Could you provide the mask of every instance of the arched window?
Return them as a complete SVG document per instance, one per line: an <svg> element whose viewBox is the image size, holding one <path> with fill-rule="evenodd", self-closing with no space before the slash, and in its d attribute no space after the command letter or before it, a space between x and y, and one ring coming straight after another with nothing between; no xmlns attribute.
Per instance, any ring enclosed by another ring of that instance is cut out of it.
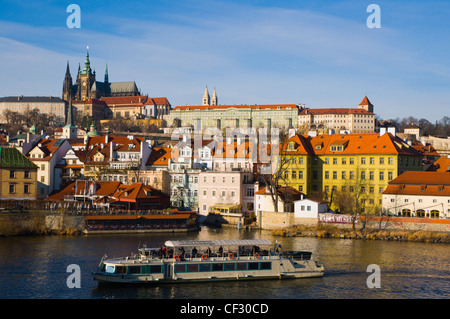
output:
<svg viewBox="0 0 450 319"><path fill-rule="evenodd" d="M430 215L431 218L439 218L439 211L437 210L431 210Z"/></svg>
<svg viewBox="0 0 450 319"><path fill-rule="evenodd" d="M409 209L403 209L402 212L402 217L411 217L411 210Z"/></svg>
<svg viewBox="0 0 450 319"><path fill-rule="evenodd" d="M416 217L421 217L421 218L425 217L425 210L421 209L420 209L416 211Z"/></svg>

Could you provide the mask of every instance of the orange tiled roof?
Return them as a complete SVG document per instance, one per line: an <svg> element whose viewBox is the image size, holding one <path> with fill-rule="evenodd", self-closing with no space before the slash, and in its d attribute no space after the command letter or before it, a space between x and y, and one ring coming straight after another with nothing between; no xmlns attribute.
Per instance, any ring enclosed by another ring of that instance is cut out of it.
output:
<svg viewBox="0 0 450 319"><path fill-rule="evenodd" d="M418 151L424 156L440 156L432 145L428 143L425 145L419 142L415 143L413 143L412 146L414 148Z"/></svg>
<svg viewBox="0 0 450 319"><path fill-rule="evenodd" d="M399 138L387 133L381 136L377 133L369 133L365 134L345 134L319 135L315 137L311 137L306 135L291 137L288 141L295 141L295 151L290 151L283 145L286 155L293 154L327 155L340 154L394 154L420 156L419 152ZM343 151L331 151L331 145L343 145Z"/></svg>
<svg viewBox="0 0 450 319"><path fill-rule="evenodd" d="M174 110L204 110L227 109L235 108L244 109L250 109L254 110L261 109L261 110L268 109L275 109L279 108L284 109L290 108L294 109L298 109L298 106L294 104L274 104L272 105L207 105L185 106L178 106L173 109Z"/></svg>
<svg viewBox="0 0 450 319"><path fill-rule="evenodd" d="M371 115L375 114L364 109L354 108L319 108L315 109L305 108L298 114L300 115L304 115L311 114L315 115L330 114L361 114Z"/></svg>
<svg viewBox="0 0 450 319"><path fill-rule="evenodd" d="M433 163L433 165L435 168L437 172L450 172L450 158L442 156L440 158Z"/></svg>
<svg viewBox="0 0 450 319"><path fill-rule="evenodd" d="M365 96L359 105L368 105L373 106L373 105L369 100L367 97L368 96Z"/></svg>
<svg viewBox="0 0 450 319"><path fill-rule="evenodd" d="M147 161L146 165L164 166L167 167L169 162L170 157L171 159L171 154L172 148L153 148Z"/></svg>
<svg viewBox="0 0 450 319"><path fill-rule="evenodd" d="M164 197L168 196L159 190L155 188L145 184L141 183L134 183L130 185L124 185L116 190L113 196L118 199L128 199L132 200L141 199L152 199Z"/></svg>
<svg viewBox="0 0 450 319"><path fill-rule="evenodd" d="M122 96L118 97L103 97L100 99L106 103L106 104L111 105L129 105L134 104L143 105L146 101L148 97L146 96Z"/></svg>
<svg viewBox="0 0 450 319"><path fill-rule="evenodd" d="M156 97L154 98L148 98L144 104L147 105L169 105L170 107L170 104L167 98L165 97Z"/></svg>
<svg viewBox="0 0 450 319"><path fill-rule="evenodd" d="M61 145L55 145L55 143L59 140L55 138L52 138L48 139L41 139L35 147L39 148L44 154L44 157L39 159L35 158L31 158L29 154L28 158L33 161L37 160L38 161L49 161L52 157L53 154L57 151L60 146Z"/></svg>

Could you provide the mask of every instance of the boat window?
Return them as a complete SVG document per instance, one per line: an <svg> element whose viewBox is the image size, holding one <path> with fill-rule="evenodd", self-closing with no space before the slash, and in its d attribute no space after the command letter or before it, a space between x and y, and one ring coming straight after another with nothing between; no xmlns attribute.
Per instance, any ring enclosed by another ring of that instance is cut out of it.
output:
<svg viewBox="0 0 450 319"><path fill-rule="evenodd" d="M237 263L236 266L236 270L247 270L247 263Z"/></svg>
<svg viewBox="0 0 450 319"><path fill-rule="evenodd" d="M126 267L124 266L116 266L115 270L115 274L116 273L126 274Z"/></svg>
<svg viewBox="0 0 450 319"><path fill-rule="evenodd" d="M211 264L200 264L199 267L199 271L202 272L211 271Z"/></svg>
<svg viewBox="0 0 450 319"><path fill-rule="evenodd" d="M260 269L263 270L269 270L273 267L271 267L271 262L261 262L260 265Z"/></svg>
<svg viewBox="0 0 450 319"><path fill-rule="evenodd" d="M129 273L132 274L136 274L141 273L141 267L139 266L129 266L128 269Z"/></svg>
<svg viewBox="0 0 450 319"><path fill-rule="evenodd" d="M248 270L258 270L259 268L259 263L257 262L249 262L248 265Z"/></svg>
<svg viewBox="0 0 450 319"><path fill-rule="evenodd" d="M186 270L186 264L176 264L174 268L174 271L177 272L185 272Z"/></svg>
<svg viewBox="0 0 450 319"><path fill-rule="evenodd" d="M115 266L111 265L107 265L106 268L105 272L108 273L114 273L115 269Z"/></svg>
<svg viewBox="0 0 450 319"><path fill-rule="evenodd" d="M198 272L198 266L200 265L196 264L188 264L187 267L187 272Z"/></svg>
<svg viewBox="0 0 450 319"><path fill-rule="evenodd" d="M154 266L150 266L150 273L162 273L162 267L161 265L158 265Z"/></svg>
<svg viewBox="0 0 450 319"><path fill-rule="evenodd" d="M212 266L212 271L222 271L223 269L223 264L221 263L213 263Z"/></svg>
<svg viewBox="0 0 450 319"><path fill-rule="evenodd" d="M235 263L225 263L224 266L224 270L227 271L234 271L235 269Z"/></svg>

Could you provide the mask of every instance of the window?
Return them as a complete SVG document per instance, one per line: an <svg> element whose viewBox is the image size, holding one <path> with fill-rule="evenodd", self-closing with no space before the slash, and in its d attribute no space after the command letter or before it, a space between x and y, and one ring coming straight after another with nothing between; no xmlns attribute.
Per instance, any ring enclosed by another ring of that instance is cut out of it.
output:
<svg viewBox="0 0 450 319"><path fill-rule="evenodd" d="M374 171L370 171L369 174L369 178L370 180L374 180Z"/></svg>
<svg viewBox="0 0 450 319"><path fill-rule="evenodd" d="M337 163L337 158L333 158L333 164L336 165Z"/></svg>
<svg viewBox="0 0 450 319"><path fill-rule="evenodd" d="M341 177L342 179L346 179L346 171L342 171L342 176Z"/></svg>
<svg viewBox="0 0 450 319"><path fill-rule="evenodd" d="M393 157L388 157L388 164L393 164L394 160L393 162Z"/></svg>
<svg viewBox="0 0 450 319"><path fill-rule="evenodd" d="M379 164L384 164L384 157L380 157L379 160Z"/></svg>
<svg viewBox="0 0 450 319"><path fill-rule="evenodd" d="M361 164L365 164L366 163L365 158L366 157L362 157L361 160Z"/></svg>
<svg viewBox="0 0 450 319"><path fill-rule="evenodd" d="M342 165L346 165L346 158L342 158Z"/></svg>
<svg viewBox="0 0 450 319"><path fill-rule="evenodd" d="M364 180L366 176L365 173L365 171L361 171L361 179Z"/></svg>
<svg viewBox="0 0 450 319"><path fill-rule="evenodd" d="M30 179L31 177L30 171L24 171L24 178L26 179Z"/></svg>
<svg viewBox="0 0 450 319"><path fill-rule="evenodd" d="M44 183L45 181L45 176L41 176L41 182Z"/></svg>
<svg viewBox="0 0 450 319"><path fill-rule="evenodd" d="M16 174L14 173L16 173L15 170L10 170L10 178L12 179L16 178Z"/></svg>
<svg viewBox="0 0 450 319"><path fill-rule="evenodd" d="M297 172L296 171L292 171L292 179L297 179Z"/></svg>
<svg viewBox="0 0 450 319"><path fill-rule="evenodd" d="M337 171L333 171L333 179L337 179Z"/></svg>
<svg viewBox="0 0 450 319"><path fill-rule="evenodd" d="M303 179L303 171L299 171L298 174L299 172L298 177L299 179Z"/></svg>
<svg viewBox="0 0 450 319"><path fill-rule="evenodd" d="M349 179L350 177L350 179L354 179L354 171L350 171Z"/></svg>
<svg viewBox="0 0 450 319"><path fill-rule="evenodd" d="M388 179L389 181L393 179L393 172L388 172Z"/></svg>
<svg viewBox="0 0 450 319"><path fill-rule="evenodd" d="M374 164L375 163L375 159L372 157L371 156L369 162L370 160L370 164Z"/></svg>
<svg viewBox="0 0 450 319"><path fill-rule="evenodd" d="M380 181L384 180L384 171L380 171L379 174L379 179Z"/></svg>
<svg viewBox="0 0 450 319"><path fill-rule="evenodd" d="M350 158L349 160L349 164L352 165L354 164L354 158Z"/></svg>
<svg viewBox="0 0 450 319"><path fill-rule="evenodd" d="M15 193L15 184L10 184L9 187L9 193L11 193L11 194Z"/></svg>
<svg viewBox="0 0 450 319"><path fill-rule="evenodd" d="M329 171L325 171L324 176L325 179L329 179Z"/></svg>
<svg viewBox="0 0 450 319"><path fill-rule="evenodd" d="M29 184L25 184L24 187L24 192L25 194L29 194L30 192L30 185Z"/></svg>
<svg viewBox="0 0 450 319"><path fill-rule="evenodd" d="M329 158L325 158L325 164L329 164Z"/></svg>
<svg viewBox="0 0 450 319"><path fill-rule="evenodd" d="M254 188L247 188L246 191L246 196L250 197L254 196Z"/></svg>

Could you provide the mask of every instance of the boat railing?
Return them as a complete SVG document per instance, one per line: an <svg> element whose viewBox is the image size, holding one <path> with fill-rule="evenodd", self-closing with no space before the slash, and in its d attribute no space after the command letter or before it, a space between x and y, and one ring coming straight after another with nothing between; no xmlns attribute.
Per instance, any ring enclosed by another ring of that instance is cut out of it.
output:
<svg viewBox="0 0 450 319"><path fill-rule="evenodd" d="M239 252L235 251L229 251L220 253L216 252L212 253L208 253L207 251L203 252L192 253L188 252L184 253L180 252L176 253L172 252L166 252L164 253L157 251L152 250L147 253L143 253L141 250L141 254L128 258L132 259L136 257L136 258L152 260L161 260L168 261L172 260L179 261L190 261L213 260L226 260L243 259L247 260L252 259L267 259L268 257L277 255L279 254L272 254L272 252L268 250L262 250L255 252L256 251L247 250Z"/></svg>

